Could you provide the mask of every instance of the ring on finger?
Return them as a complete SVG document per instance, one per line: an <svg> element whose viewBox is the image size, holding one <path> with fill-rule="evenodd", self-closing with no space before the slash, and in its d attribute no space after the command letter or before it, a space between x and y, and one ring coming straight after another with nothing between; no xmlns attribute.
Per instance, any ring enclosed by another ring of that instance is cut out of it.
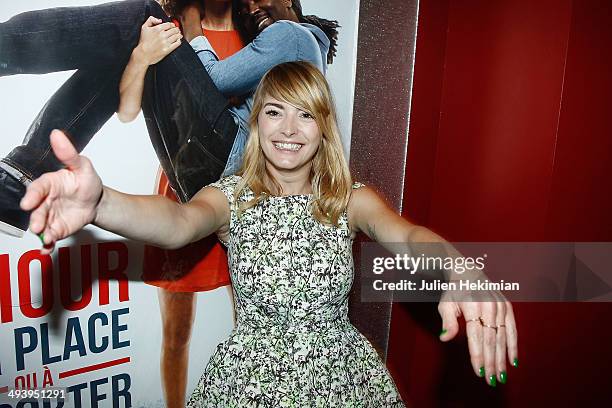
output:
<svg viewBox="0 0 612 408"><path fill-rule="evenodd" d="M479 317L471 319L466 319L466 324L472 322L477 322L483 325L483 322L482 317L479 316Z"/></svg>
<svg viewBox="0 0 612 408"><path fill-rule="evenodd" d="M498 326L494 326L483 323L485 322L481 320L481 323L483 327L488 328L495 330L496 333L498 329Z"/></svg>

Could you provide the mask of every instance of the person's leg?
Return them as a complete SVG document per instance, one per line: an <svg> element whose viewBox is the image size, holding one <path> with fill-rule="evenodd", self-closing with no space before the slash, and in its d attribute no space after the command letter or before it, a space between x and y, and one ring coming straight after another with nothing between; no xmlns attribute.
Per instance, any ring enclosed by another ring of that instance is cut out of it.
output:
<svg viewBox="0 0 612 408"><path fill-rule="evenodd" d="M227 109L227 101L218 91L190 46L185 43L149 71L147 81L143 109L153 145L172 186L182 201L186 201L203 186L219 178L231 149L237 127ZM103 27L115 33L114 26L121 34L108 34L112 38L134 38L123 45L121 53L115 56L116 69L106 76L104 69L94 71L100 73L98 80L90 81L91 70L78 71L45 107L30 130L25 145L14 150L0 164L0 230L20 237L28 226L30 216L19 209L19 202L25 191L25 185L45 171L56 170L59 164L49 150L48 135L52 128L66 129L81 150L116 109L118 100L118 84L122 69L138 39L137 34L131 36L123 32L140 32L140 25L148 15L165 18L160 6L152 0L133 0L114 5L93 6L90 11L96 19L102 8L111 15L102 19L108 23ZM83 26L83 8L69 8L27 13L0 25L0 46L6 50L7 38L19 42L24 33L18 30L19 22L34 21L33 15L39 15L44 25L59 21L72 11L67 27ZM27 57L28 53L43 52L38 47L23 45L26 49L21 53L14 52L5 58L4 73L29 72L38 69L28 65L37 63ZM59 55L63 58L56 58L52 47L50 56L45 54L42 60L54 69L70 66L61 64L64 59L75 59L75 49L67 56L67 48L60 47ZM131 30L114 20L123 21L128 14L137 19L129 22ZM119 46L113 41L104 41L102 47L88 47L101 49ZM114 13L115 8L129 6L131 13ZM56 39L55 29L45 34Z"/></svg>
<svg viewBox="0 0 612 408"><path fill-rule="evenodd" d="M45 105L29 129L22 146L15 149L2 161L18 170L24 178L31 180L38 177L44 172L57 170L60 166L50 150L48 133L55 128L61 129L71 136L73 143L80 152L92 137L116 110L119 101L118 90L121 75L134 47L138 42L142 24L149 15L167 19L159 4L152 0L132 0L86 7L56 8L22 13L0 24L0 75L19 73L39 73L78 68L77 72L61 87Z"/></svg>
<svg viewBox="0 0 612 408"><path fill-rule="evenodd" d="M160 364L161 368L162 384L167 408L183 408L185 403L190 339L195 315L196 298L195 293L171 292L160 288L158 292L162 322L162 343Z"/></svg>
<svg viewBox="0 0 612 408"><path fill-rule="evenodd" d="M27 179L34 180L44 173L61 168L61 163L55 158L50 147L49 134L54 129L62 129L71 139L78 151L82 151L93 136L114 113L118 105L118 88L123 68L120 64L111 69L94 70L78 70L50 99L45 105L34 120L27 132L22 144L11 151L2 161L10 165L21 172Z"/></svg>
<svg viewBox="0 0 612 408"><path fill-rule="evenodd" d="M25 186L30 182L46 172L58 170L63 165L55 158L50 146L49 134L54 129L63 129L80 152L100 128L115 112L118 102L118 85L123 67L117 66L110 70L79 70L60 88L44 106L31 125L22 144L11 151L4 159L0 160L0 223L3 231L20 237L27 228L29 221L29 215L19 209L19 202L25 191Z"/></svg>
<svg viewBox="0 0 612 408"><path fill-rule="evenodd" d="M60 169L60 164L51 152L49 141L49 133L53 128L64 129L80 152L100 128L116 110L118 103L118 86L124 66L138 41L142 22L150 15L162 18L167 18L158 3L152 0L132 0L89 7L58 8L24 13L0 24L0 76L18 73L39 73L65 69L80 68L60 89L43 108L31 126L22 146L16 148L0 161L0 230L15 236L21 236L27 228L30 215L20 210L19 202L25 191L25 185L45 172Z"/></svg>
<svg viewBox="0 0 612 408"><path fill-rule="evenodd" d="M118 57L124 56L126 50L130 51L137 44L140 33L140 26L150 14L160 18L166 17L161 8L154 0L129 0L92 6L53 8L22 13L0 24L0 76L19 74L36 74L76 69L96 69L115 65Z"/></svg>
<svg viewBox="0 0 612 408"><path fill-rule="evenodd" d="M238 128L233 118L227 109L228 103L226 99L217 89L191 47L184 42L180 47L159 63L149 69L145 82L145 90L143 100L143 112L152 142L170 184L182 202L187 201L204 186L219 179L224 169L236 135Z"/></svg>

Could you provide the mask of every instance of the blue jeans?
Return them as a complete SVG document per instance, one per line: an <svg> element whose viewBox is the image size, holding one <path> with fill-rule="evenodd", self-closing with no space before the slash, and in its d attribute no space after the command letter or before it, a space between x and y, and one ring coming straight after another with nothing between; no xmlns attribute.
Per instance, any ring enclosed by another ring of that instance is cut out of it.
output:
<svg viewBox="0 0 612 408"><path fill-rule="evenodd" d="M0 24L0 76L19 74L34 74L76 69L76 73L54 94L38 115L29 129L22 145L12 150L2 161L16 169L29 179L35 179L45 172L58 170L62 166L52 153L49 142L49 134L52 129L63 129L80 152L117 109L119 100L119 84L122 73L139 38L141 26L150 15L169 21L161 8L154 0L130 0L87 7L59 8L22 13ZM142 107L149 135L163 169L181 201L187 201L203 186L218 179L225 167L238 128L228 110L228 101L217 89L189 44L183 42L181 46L157 64L149 68L146 76Z"/></svg>

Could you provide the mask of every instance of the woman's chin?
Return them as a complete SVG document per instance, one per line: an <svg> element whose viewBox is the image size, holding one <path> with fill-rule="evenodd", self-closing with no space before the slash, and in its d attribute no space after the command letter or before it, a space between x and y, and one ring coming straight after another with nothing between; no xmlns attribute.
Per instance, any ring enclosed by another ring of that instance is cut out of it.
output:
<svg viewBox="0 0 612 408"><path fill-rule="evenodd" d="M307 164L299 160L293 160L285 158L277 159L267 160L268 165L278 171L285 172L289 172L298 171L302 168Z"/></svg>

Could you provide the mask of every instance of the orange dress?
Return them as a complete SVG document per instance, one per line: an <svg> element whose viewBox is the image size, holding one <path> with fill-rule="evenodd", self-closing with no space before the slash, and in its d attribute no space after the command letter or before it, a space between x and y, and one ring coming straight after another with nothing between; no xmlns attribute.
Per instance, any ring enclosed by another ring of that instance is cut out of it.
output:
<svg viewBox="0 0 612 408"><path fill-rule="evenodd" d="M143 265L143 280L147 283L174 292L187 292L206 291L230 284L230 280L225 249L218 241L216 236L212 235L197 242L192 243L178 250L167 250L147 245L145 247ZM224 59L239 51L244 45L237 31L215 31L203 29L203 33L210 42L219 58ZM157 193L165 196L175 201L179 201L169 184L167 177L160 168L158 176Z"/></svg>

